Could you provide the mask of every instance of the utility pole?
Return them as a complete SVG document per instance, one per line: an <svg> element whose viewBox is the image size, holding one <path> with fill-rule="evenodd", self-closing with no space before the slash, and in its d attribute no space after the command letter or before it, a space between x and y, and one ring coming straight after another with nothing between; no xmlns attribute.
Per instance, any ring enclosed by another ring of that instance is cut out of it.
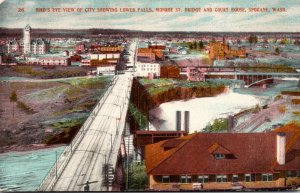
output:
<svg viewBox="0 0 300 193"><path fill-rule="evenodd" d="M128 137L127 152L127 177L126 190L128 190L129 186L129 147L130 133L129 133Z"/></svg>

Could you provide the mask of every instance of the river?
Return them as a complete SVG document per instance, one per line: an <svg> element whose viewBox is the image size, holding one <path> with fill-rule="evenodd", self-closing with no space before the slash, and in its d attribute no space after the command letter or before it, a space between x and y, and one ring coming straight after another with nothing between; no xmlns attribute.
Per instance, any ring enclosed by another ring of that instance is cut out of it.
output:
<svg viewBox="0 0 300 193"><path fill-rule="evenodd" d="M232 89L228 92L222 94L215 97L208 97L192 99L185 101L176 101L164 103L158 107L150 111L150 117L153 117L150 126L150 130L175 130L175 126L176 111L182 111L182 118L183 116L183 111L190 111L190 133L197 131L202 131L210 121L211 122L218 118L225 118L229 116L229 115L233 115L241 111L254 107L258 104L260 105L264 104L269 100L270 100L277 95L283 90L295 90L297 87L297 81L295 80L284 81L282 80L273 85L266 89L262 89L252 88L248 89L242 88Z"/></svg>
<svg viewBox="0 0 300 193"><path fill-rule="evenodd" d="M12 152L0 154L0 191L35 191L41 182L55 162L56 156L56 151L59 157L65 147L57 147L55 148L50 148L32 151L20 152Z"/></svg>

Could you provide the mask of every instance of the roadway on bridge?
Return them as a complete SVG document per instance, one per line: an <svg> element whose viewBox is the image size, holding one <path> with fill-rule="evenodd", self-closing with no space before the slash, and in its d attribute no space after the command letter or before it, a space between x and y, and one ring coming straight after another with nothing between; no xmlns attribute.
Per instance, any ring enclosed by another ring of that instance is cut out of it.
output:
<svg viewBox="0 0 300 193"><path fill-rule="evenodd" d="M90 191L99 191L103 178L102 172L103 166L109 159L117 136L122 134L122 132L118 126L121 120L120 117L123 111L127 111L124 104L128 103L130 88L132 77L125 75L119 75L109 94L103 103L101 104L102 106L98 112L94 117L90 127L83 131L83 137L77 148L73 150L72 156L65 168L56 182L52 190L55 191L78 191L83 190L83 186L78 186L88 181L98 181L98 182L90 185Z"/></svg>
<svg viewBox="0 0 300 193"><path fill-rule="evenodd" d="M130 96L133 76L131 72L125 74L116 76L114 80L94 109L69 146L66 147L64 151L41 184L38 190L41 191L82 191L85 186L81 185L88 181L91 182L96 182L89 185L90 187L90 191L105 191L107 187L103 187L104 177L103 167L107 162L115 168L121 144L121 137L123 133L126 121L126 117ZM130 46L130 59L129 61L130 65L135 66L136 56L137 40L134 40Z"/></svg>

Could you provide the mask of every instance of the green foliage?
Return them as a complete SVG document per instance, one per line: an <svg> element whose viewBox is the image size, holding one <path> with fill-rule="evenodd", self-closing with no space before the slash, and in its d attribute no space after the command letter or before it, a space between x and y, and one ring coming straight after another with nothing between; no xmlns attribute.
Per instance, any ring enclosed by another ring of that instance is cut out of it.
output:
<svg viewBox="0 0 300 193"><path fill-rule="evenodd" d="M258 41L258 39L256 35L250 35L249 39L248 40L250 44L256 44Z"/></svg>
<svg viewBox="0 0 300 193"><path fill-rule="evenodd" d="M147 128L147 124L148 122L147 117L140 112L134 105L134 104L130 102L129 105L129 111L130 113L133 117L135 121L138 125L140 130L145 130Z"/></svg>
<svg viewBox="0 0 300 193"><path fill-rule="evenodd" d="M10 102L16 102L18 99L16 92L17 91L12 91L9 98L10 98Z"/></svg>
<svg viewBox="0 0 300 193"><path fill-rule="evenodd" d="M204 45L202 39L199 43L198 41L198 48L200 49L204 49Z"/></svg>
<svg viewBox="0 0 300 193"><path fill-rule="evenodd" d="M217 118L219 119L215 119L213 123L209 123L203 130L203 132L209 133L222 132L227 131L228 125L228 120L225 118Z"/></svg>
<svg viewBox="0 0 300 193"><path fill-rule="evenodd" d="M139 80L142 85L147 85L147 91L150 95L154 95L165 92L172 88L178 87L187 88L207 88L209 87L217 89L222 87L225 85L221 82L215 81L197 82L193 82L185 80L181 80L169 79L163 78L165 79L155 79L151 80L145 79L141 79Z"/></svg>
<svg viewBox="0 0 300 193"><path fill-rule="evenodd" d="M70 119L66 120L62 120L52 124L53 127L57 129L63 129L70 128L75 126L82 125L84 122L86 118L85 116L84 118Z"/></svg>
<svg viewBox="0 0 300 193"><path fill-rule="evenodd" d="M287 39L282 39L280 42L280 44L289 44L291 42Z"/></svg>
<svg viewBox="0 0 300 193"><path fill-rule="evenodd" d="M280 53L280 50L277 46L275 49L276 56L277 55L281 54Z"/></svg>
<svg viewBox="0 0 300 193"><path fill-rule="evenodd" d="M128 189L131 190L146 190L144 189L148 187L149 180L148 182L148 177L146 173L146 170L145 163L143 162L139 163L131 163L129 166L129 185Z"/></svg>
<svg viewBox="0 0 300 193"><path fill-rule="evenodd" d="M27 74L33 76L43 76L47 74L47 72L45 71L37 70L34 68L30 66L13 66L12 69L16 72L20 73L21 74Z"/></svg>
<svg viewBox="0 0 300 193"><path fill-rule="evenodd" d="M190 42L189 47L191 49L197 49L197 42L195 41L191 43Z"/></svg>

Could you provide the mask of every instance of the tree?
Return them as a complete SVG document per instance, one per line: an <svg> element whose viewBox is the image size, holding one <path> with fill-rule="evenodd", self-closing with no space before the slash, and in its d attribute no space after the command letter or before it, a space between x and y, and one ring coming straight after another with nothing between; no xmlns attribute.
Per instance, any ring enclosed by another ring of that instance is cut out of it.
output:
<svg viewBox="0 0 300 193"><path fill-rule="evenodd" d="M148 177L146 173L145 163L144 162L138 163L134 163L134 162L130 164L129 179L129 189L132 190L144 190L148 185Z"/></svg>
<svg viewBox="0 0 300 193"><path fill-rule="evenodd" d="M14 105L15 101L16 103L18 99L17 96L16 91L12 91L9 98L10 98L10 102L12 102L13 104L13 119L14 117Z"/></svg>
<svg viewBox="0 0 300 193"><path fill-rule="evenodd" d="M258 39L256 35L250 35L249 39L248 40L250 44L256 44L258 41Z"/></svg>
<svg viewBox="0 0 300 193"><path fill-rule="evenodd" d="M276 56L277 55L281 54L280 53L280 50L277 46L275 49Z"/></svg>
<svg viewBox="0 0 300 193"><path fill-rule="evenodd" d="M198 44L199 49L201 49L201 51L204 47L203 41L201 40Z"/></svg>
<svg viewBox="0 0 300 193"><path fill-rule="evenodd" d="M223 132L227 130L228 124L228 120L225 118L217 118L219 119L215 119L213 123L209 123L203 130L203 132L211 133L212 131L212 133L217 132Z"/></svg>

